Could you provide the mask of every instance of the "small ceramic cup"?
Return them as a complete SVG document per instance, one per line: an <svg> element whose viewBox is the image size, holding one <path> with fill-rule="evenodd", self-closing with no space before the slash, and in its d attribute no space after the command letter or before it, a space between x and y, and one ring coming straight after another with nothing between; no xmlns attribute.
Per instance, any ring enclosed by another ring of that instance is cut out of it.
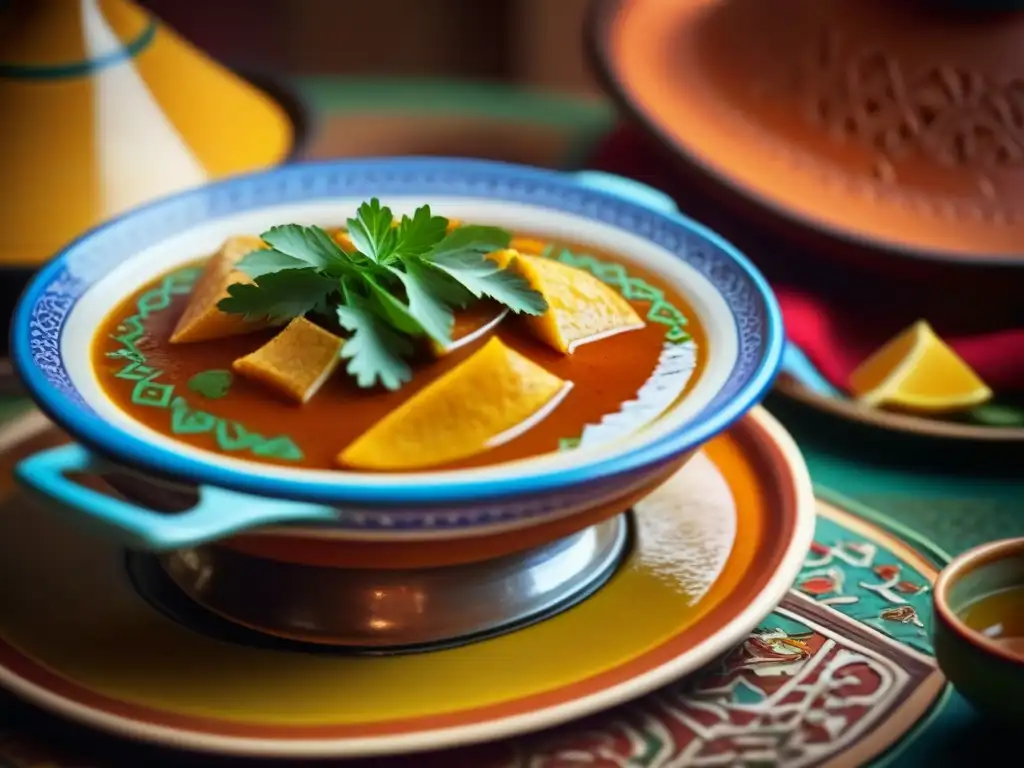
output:
<svg viewBox="0 0 1024 768"><path fill-rule="evenodd" d="M959 556L943 570L935 584L933 598L935 610L934 646L939 667L957 690L981 712L1003 720L1024 722L1024 654L1014 652L1005 645L968 626L963 618L965 611L979 600L1005 589L1024 586L1024 537L993 542L977 547Z"/></svg>

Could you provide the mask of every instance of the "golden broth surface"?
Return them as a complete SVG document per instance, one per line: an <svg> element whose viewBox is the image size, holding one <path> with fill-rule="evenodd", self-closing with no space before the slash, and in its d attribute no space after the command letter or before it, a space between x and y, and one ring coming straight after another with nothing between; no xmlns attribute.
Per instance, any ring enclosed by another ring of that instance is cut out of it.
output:
<svg viewBox="0 0 1024 768"><path fill-rule="evenodd" d="M1024 659L1024 585L1001 590L985 596L970 604L962 613L962 619L968 626L1000 645L1007 651Z"/></svg>
<svg viewBox="0 0 1024 768"><path fill-rule="evenodd" d="M493 335L556 375L575 384L560 404L544 419L515 439L458 462L430 467L430 471L488 465L551 452L580 437L585 428L620 410L623 404L636 398L659 364L670 326L647 317L655 307L650 300L630 300L641 316L647 319L645 327L579 346L572 355L562 355L537 340L510 314L496 329L437 360L425 359L414 366L413 379L397 391L359 389L341 366L310 401L303 405L286 402L264 385L235 374L227 394L214 400L189 389L189 381L200 372L230 370L233 361L256 350L278 331L274 330L203 342L171 345L169 338L190 297L186 291L148 299L164 281L163 276L146 285L120 303L97 330L92 351L93 366L105 392L119 407L153 430L193 446L255 461L316 469L338 469L334 459L340 451L389 412L432 381L467 358ZM587 249L601 264L624 266L632 282L662 292L666 304L685 315L690 339L675 375L685 377L687 392L696 380L706 356L705 337L690 306L652 274L621 259ZM270 450L263 455L236 446L257 443L249 439L253 433L262 438L286 437L300 449L301 457L282 458ZM190 411L201 411L206 420L193 416L184 430L166 403L167 386L173 386L173 398L183 398ZM132 342L145 359L142 374L123 356L124 344L116 339L130 333L133 323L144 332ZM150 397L140 397L140 377L158 371ZM475 324L472 310L456 320L456 327ZM153 307L139 319L141 303ZM235 447L225 450L219 440L226 439ZM200 429L213 419L218 429ZM566 245L575 254L584 250Z"/></svg>

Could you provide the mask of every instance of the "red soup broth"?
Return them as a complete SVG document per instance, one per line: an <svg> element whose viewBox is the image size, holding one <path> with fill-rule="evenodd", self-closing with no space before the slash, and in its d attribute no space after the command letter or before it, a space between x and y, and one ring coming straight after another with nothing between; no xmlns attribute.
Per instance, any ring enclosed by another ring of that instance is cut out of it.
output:
<svg viewBox="0 0 1024 768"><path fill-rule="evenodd" d="M171 344L169 338L189 299L187 288L201 264L181 268L178 292L161 291L165 275L150 282L119 303L97 330L92 351L93 366L105 393L130 416L156 432L194 447L257 462L317 469L339 469L335 458L345 447L415 393L468 357L493 336L574 386L552 412L518 437L461 461L429 467L429 471L475 467L536 456L573 446L587 425L596 424L634 400L654 375L668 343L678 349L668 374L685 380L680 397L684 397L698 378L707 356L706 337L690 305L659 277L617 255L586 249L599 264L624 267L631 288L621 291L620 279L604 279L623 293L646 323L644 327L581 345L569 356L540 343L515 316L509 315L492 330L440 358L425 355L415 363L412 380L396 391L360 389L341 366L305 405L287 401L262 383L234 374L226 394L215 399L189 386L200 372L230 371L233 361L256 350L278 331L269 330L197 343ZM474 331L494 310L482 304L457 315L454 338ZM201 412L185 430L175 423L170 402L183 398L190 414ZM682 314L689 339L677 342L666 338L674 326L664 320ZM291 442L301 454L255 448L281 438ZM557 243L551 252L584 253L584 248L571 243ZM126 357L125 335L131 338L136 357ZM201 429L216 420L216 429Z"/></svg>

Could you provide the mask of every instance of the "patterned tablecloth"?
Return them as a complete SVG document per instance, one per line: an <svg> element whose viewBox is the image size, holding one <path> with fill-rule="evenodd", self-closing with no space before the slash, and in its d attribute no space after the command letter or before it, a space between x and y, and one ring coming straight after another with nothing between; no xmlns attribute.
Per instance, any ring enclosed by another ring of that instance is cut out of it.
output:
<svg viewBox="0 0 1024 768"><path fill-rule="evenodd" d="M1006 758L1011 733L978 717L954 691L928 692L935 670L928 639L930 578L948 556L990 539L1024 535L1024 455L1015 450L951 445L870 432L773 396L767 404L794 434L808 461L821 500L839 511L820 519L815 547L791 596L742 646L712 669L635 704L550 733L454 756L394 763L404 765L641 768L675 765L728 765L813 764L839 755L841 764L859 763L854 746L867 744L903 718L907 735L881 759L889 765L953 765ZM615 114L606 103L525 93L502 87L427 81L352 82L323 79L304 82L303 89L321 117L309 154L322 157L364 154L469 154L563 168L578 167L596 138L611 128ZM0 767L101 768L163 763L159 753L132 750L54 721L0 696ZM0 402L0 429L8 428L29 405L11 397ZM881 526L864 528L852 514Z"/></svg>

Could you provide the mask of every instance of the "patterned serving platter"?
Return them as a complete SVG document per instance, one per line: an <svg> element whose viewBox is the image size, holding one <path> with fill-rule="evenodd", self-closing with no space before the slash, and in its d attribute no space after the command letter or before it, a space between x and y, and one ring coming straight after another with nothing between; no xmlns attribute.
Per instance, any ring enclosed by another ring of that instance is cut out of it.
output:
<svg viewBox="0 0 1024 768"><path fill-rule="evenodd" d="M670 766L754 762L763 765L862 764L906 750L915 736L942 708L947 689L937 671L928 637L931 628L930 587L943 554L910 535L904 540L832 503L820 501L814 538L795 585L781 605L715 662L695 676L672 683L636 701L540 733L452 751L381 759L317 762L318 766L425 768L472 765L476 768L566 768L583 764L613 768L666 768ZM142 765L239 768L240 762L186 756L176 751L144 747L66 726L0 696L0 763L18 768L132 768ZM8 466L20 454L63 439L34 414L17 420L4 434L0 463ZM452 686L452 665L438 669L434 681L448 691ZM488 669L496 689L509 686L500 666L498 675ZM6 510L18 509L8 487Z"/></svg>
<svg viewBox="0 0 1024 768"><path fill-rule="evenodd" d="M582 604L550 620L495 639L428 654L382 657L357 657L276 646L260 635L232 630L197 610L176 610L153 593L140 594L126 573L124 551L103 539L88 537L11 492L0 514L0 624L0 683L27 701L94 728L148 742L224 754L287 758L357 756L454 747L550 727L638 697L712 661L744 638L778 604L797 575L813 533L814 507L810 482L800 454L782 428L761 410L728 434L719 437L662 488L636 507L632 553L607 586ZM56 610L40 612L40 594Z"/></svg>

